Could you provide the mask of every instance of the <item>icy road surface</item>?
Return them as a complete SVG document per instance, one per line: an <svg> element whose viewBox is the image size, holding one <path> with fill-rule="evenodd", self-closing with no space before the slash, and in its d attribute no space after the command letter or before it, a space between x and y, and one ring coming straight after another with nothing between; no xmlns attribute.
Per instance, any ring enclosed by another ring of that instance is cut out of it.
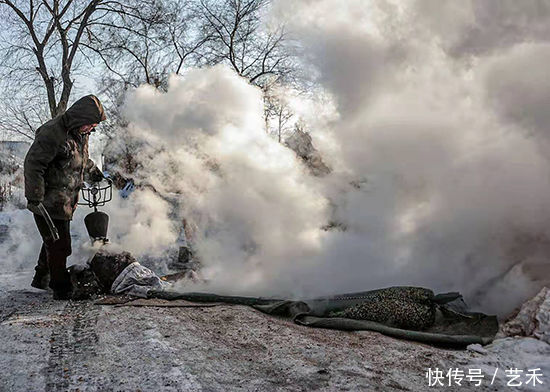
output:
<svg viewBox="0 0 550 392"><path fill-rule="evenodd" d="M510 351L510 356L500 353L496 356L468 351L449 350L395 339L371 332L354 333L306 328L287 321L270 317L244 306L222 306L199 308L168 308L99 306L87 301L80 302L52 301L51 294L32 289L19 289L31 280L31 273L0 275L0 391L276 391L420 391L429 389L426 374L428 368L462 368L473 363L489 372L492 361L502 366L526 367L543 360L547 344L531 339L517 340L535 346L541 356L521 357L521 353ZM529 390L522 388L506 388L506 378L497 377L492 387L488 378L476 391ZM472 390L471 386L455 387L436 388L436 390ZM533 389L544 391L547 385Z"/></svg>

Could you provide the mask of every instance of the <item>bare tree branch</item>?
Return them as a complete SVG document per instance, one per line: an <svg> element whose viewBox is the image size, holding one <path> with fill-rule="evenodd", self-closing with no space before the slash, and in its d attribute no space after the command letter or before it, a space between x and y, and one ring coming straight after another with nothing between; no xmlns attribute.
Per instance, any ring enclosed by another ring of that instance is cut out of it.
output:
<svg viewBox="0 0 550 392"><path fill-rule="evenodd" d="M290 55L285 49L286 39L283 26L273 29L269 29L261 23L262 12L270 5L270 0L226 0L222 1L210 0L200 0L199 4L205 29L210 31L213 38L207 44L209 51L209 64L215 64L221 62L227 62L239 75L244 77L252 83L264 88L268 81L265 77L269 75L275 77L270 82L290 77L294 70Z"/></svg>

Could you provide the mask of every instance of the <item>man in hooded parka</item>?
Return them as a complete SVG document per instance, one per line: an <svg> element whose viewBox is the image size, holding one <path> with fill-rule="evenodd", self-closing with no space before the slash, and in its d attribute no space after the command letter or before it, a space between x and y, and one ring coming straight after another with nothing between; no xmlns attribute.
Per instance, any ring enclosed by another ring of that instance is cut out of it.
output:
<svg viewBox="0 0 550 392"><path fill-rule="evenodd" d="M88 156L88 136L100 122L106 119L102 105L95 95L89 95L79 99L63 114L45 123L37 129L35 139L27 153L24 164L25 196L28 202L28 209L34 214L34 218L43 242L31 286L46 290L49 280L49 286L54 292L54 299L66 299L70 297L71 289L70 277L66 268L66 259L71 253L70 222L77 205L79 194L83 181L98 181L103 178L103 174ZM54 241L47 224L38 207L41 202L45 207L58 231L59 239Z"/></svg>

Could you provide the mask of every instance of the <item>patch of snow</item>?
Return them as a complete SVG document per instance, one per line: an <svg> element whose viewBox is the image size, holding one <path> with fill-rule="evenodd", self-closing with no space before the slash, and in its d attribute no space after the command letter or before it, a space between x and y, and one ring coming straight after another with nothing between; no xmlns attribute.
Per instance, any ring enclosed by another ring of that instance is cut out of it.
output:
<svg viewBox="0 0 550 392"><path fill-rule="evenodd" d="M537 373L542 373L541 380L544 384L550 383L550 345L540 340L529 337L506 337L508 338L498 339L491 344L484 347L487 353L477 355L469 361L465 368L472 369L481 369L485 377L485 383L489 383L494 375L495 379L492 385L512 387L508 384L511 379L508 372L511 369L518 369L522 371L521 373L522 387L518 390L527 391L534 391L539 392L544 389L539 383L535 386L526 383L530 370L538 369ZM475 347L469 346L469 351L475 351ZM513 386L510 390L514 390Z"/></svg>
<svg viewBox="0 0 550 392"><path fill-rule="evenodd" d="M522 305L520 310L516 316L502 325L500 335L498 336L529 336L537 338L549 344L550 344L550 290L545 286L536 296Z"/></svg>

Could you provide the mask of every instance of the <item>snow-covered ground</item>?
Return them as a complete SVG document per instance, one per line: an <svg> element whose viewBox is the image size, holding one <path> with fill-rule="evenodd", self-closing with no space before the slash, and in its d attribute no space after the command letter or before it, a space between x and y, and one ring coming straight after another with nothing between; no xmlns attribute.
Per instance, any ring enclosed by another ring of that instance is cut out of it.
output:
<svg viewBox="0 0 550 392"><path fill-rule="evenodd" d="M369 332L346 332L308 328L262 314L250 308L241 306L222 306L191 308L119 307L95 305L88 301L77 302L53 301L50 294L32 289L21 289L33 274L29 271L0 276L0 391L233 391L340 391L423 391L431 389L446 390L515 391L522 390L545 391L550 380L550 345L532 338L504 339L477 350L453 350L400 340ZM429 387L426 373L429 368L444 370L458 368L467 374L469 368L482 370L485 376L481 387L473 387L464 379L461 386L448 387L447 377L442 382L447 386ZM534 388L506 386L508 379L503 371L511 367L525 370L541 367L543 385ZM492 386L491 379L497 366L499 370Z"/></svg>

